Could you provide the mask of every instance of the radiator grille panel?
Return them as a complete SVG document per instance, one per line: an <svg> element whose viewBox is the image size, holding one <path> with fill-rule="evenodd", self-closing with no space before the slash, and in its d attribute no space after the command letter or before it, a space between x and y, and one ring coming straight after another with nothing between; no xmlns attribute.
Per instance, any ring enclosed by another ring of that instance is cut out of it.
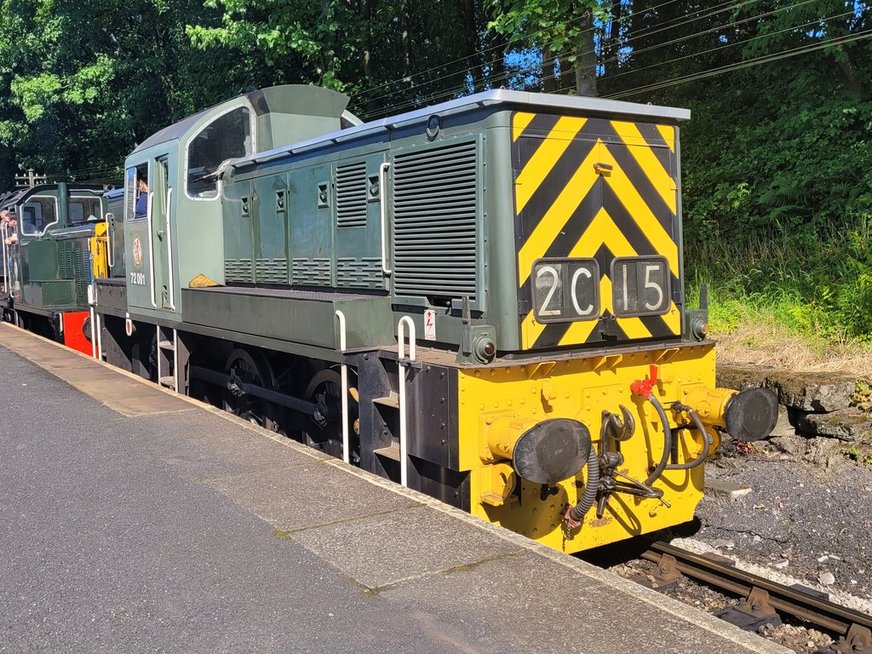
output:
<svg viewBox="0 0 872 654"><path fill-rule="evenodd" d="M252 282L252 272L251 259L246 258L244 259L225 259L225 279L227 283L237 282L246 283Z"/></svg>
<svg viewBox="0 0 872 654"><path fill-rule="evenodd" d="M255 262L255 272L257 284L288 284L288 266L287 259L281 258L274 259L258 258Z"/></svg>
<svg viewBox="0 0 872 654"><path fill-rule="evenodd" d="M393 263L395 292L399 295L418 295L457 298L467 295L474 301L476 297L477 220L477 148L474 140L430 149L399 154L395 157L393 169L394 191L393 233L394 253Z"/></svg>
<svg viewBox="0 0 872 654"><path fill-rule="evenodd" d="M304 285L327 286L331 285L331 260L326 258L294 258L292 261L292 283L295 285Z"/></svg>
<svg viewBox="0 0 872 654"><path fill-rule="evenodd" d="M336 173L337 226L340 228L366 227L367 219L367 191L366 162L360 162L336 167Z"/></svg>
<svg viewBox="0 0 872 654"><path fill-rule="evenodd" d="M74 279L74 267L72 261L72 254L63 242L58 246L58 257L59 277L62 279Z"/></svg>
<svg viewBox="0 0 872 654"><path fill-rule="evenodd" d="M337 258L337 286L342 287L367 288L383 288L384 282L381 266L381 257L366 257L362 258Z"/></svg>

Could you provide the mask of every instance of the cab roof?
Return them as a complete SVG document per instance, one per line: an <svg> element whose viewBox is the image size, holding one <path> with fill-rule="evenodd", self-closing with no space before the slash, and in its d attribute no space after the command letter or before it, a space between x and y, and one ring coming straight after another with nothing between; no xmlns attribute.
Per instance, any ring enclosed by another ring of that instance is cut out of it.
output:
<svg viewBox="0 0 872 654"><path fill-rule="evenodd" d="M202 119L211 114L218 114L226 106L237 104L241 98L247 98L254 108L256 115L260 116L271 112L303 115L341 117L349 101L349 96L324 88L308 85L280 85L241 94L183 119L155 133L139 144L131 154L135 154L166 142L181 139Z"/></svg>

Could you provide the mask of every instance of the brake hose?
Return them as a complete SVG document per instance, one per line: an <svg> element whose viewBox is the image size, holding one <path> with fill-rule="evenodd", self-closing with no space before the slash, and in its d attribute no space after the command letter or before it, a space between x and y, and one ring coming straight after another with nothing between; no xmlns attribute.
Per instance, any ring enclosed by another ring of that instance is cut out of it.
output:
<svg viewBox="0 0 872 654"><path fill-rule="evenodd" d="M655 468L644 482L644 485L650 487L652 483L658 480L667 466L672 449L673 435L666 414L660 402L653 394L649 394L646 399L654 406L657 413L663 426L664 434L664 450L661 459Z"/></svg>
<svg viewBox="0 0 872 654"><path fill-rule="evenodd" d="M591 447L586 465L587 469L587 477L583 496L577 504L566 512L565 519L568 525L572 527L576 526L581 523L584 516L593 505L596 500L599 488L599 458L595 448Z"/></svg>
<svg viewBox="0 0 872 654"><path fill-rule="evenodd" d="M682 464L670 464L665 467L669 470L685 470L694 468L702 464L708 456L713 440L696 412L689 406L682 404L677 404L673 407L679 411L684 411L688 413L693 421L703 440L703 446L702 450L696 459Z"/></svg>

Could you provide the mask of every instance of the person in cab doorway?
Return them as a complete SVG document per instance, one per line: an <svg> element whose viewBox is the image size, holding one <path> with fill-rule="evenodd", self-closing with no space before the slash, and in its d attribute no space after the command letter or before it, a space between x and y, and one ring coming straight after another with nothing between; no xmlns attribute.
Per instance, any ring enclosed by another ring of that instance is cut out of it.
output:
<svg viewBox="0 0 872 654"><path fill-rule="evenodd" d="M139 178L138 181L137 194L134 219L143 219L147 217L149 189L147 179Z"/></svg>
<svg viewBox="0 0 872 654"><path fill-rule="evenodd" d="M13 213L7 210L0 212L0 226L2 226L2 234L6 245L12 245L18 243L18 237L16 231L17 221Z"/></svg>

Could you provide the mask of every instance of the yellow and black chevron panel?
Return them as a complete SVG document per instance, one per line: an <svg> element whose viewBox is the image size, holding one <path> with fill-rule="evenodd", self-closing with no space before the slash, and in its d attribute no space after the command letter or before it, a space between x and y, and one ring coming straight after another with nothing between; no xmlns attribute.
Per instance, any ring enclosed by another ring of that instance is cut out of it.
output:
<svg viewBox="0 0 872 654"><path fill-rule="evenodd" d="M680 283L677 136L674 126L593 118L517 112L513 116L512 131L518 276L522 349L533 349L645 339L675 338L681 334L682 287ZM637 303L642 311L631 310L627 299L628 279L632 279L631 294L646 292L657 300ZM583 280L597 274L598 293L583 292ZM577 308L564 315L559 308L561 293ZM534 291L542 281L554 285L538 291L538 297ZM613 287L618 276L621 288ZM591 307L589 316L581 307Z"/></svg>

